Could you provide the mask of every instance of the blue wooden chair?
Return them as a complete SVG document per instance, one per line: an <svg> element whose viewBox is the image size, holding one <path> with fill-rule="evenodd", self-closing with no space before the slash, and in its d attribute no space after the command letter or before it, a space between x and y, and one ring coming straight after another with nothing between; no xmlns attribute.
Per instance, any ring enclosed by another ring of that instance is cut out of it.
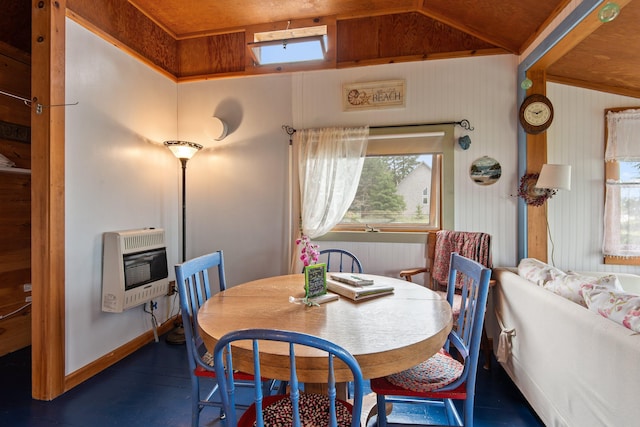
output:
<svg viewBox="0 0 640 427"><path fill-rule="evenodd" d="M198 427L200 411L206 406L220 407L220 417L223 418L221 399L214 400L218 385L214 368L212 364L213 359L211 354L207 352L197 326L197 314L200 307L212 294L209 276L209 269L216 269L220 291L227 289L224 268L224 260L222 250L195 258L175 266L176 279L179 296L191 379L192 419L192 427ZM254 376L239 372L236 376L238 386L254 387ZM210 379L212 384L206 396L201 395L200 379ZM272 382L258 380L259 384L268 390L273 386Z"/></svg>
<svg viewBox="0 0 640 427"><path fill-rule="evenodd" d="M319 251L319 262L324 262L327 266L327 271L342 272L344 271L354 273L363 273L362 265L358 258L352 253L348 251L340 249L327 249Z"/></svg>
<svg viewBox="0 0 640 427"><path fill-rule="evenodd" d="M402 372L385 377L371 380L371 388L377 395L377 408L385 408L386 402L419 403L444 407L449 425L466 426L472 427L476 376L491 270L474 261L452 252L450 260L450 271L448 279L447 301L452 305L456 286L456 277L462 275L461 300L461 310L442 350L421 364ZM378 413L378 426L386 427L388 418L384 410ZM454 405L454 400L463 400L463 413L462 418ZM452 357L449 353L451 345L455 348L463 362ZM421 419L419 424L424 425Z"/></svg>
<svg viewBox="0 0 640 427"><path fill-rule="evenodd" d="M319 262L327 264L327 272L338 272L363 273L363 267L356 255L346 250L340 249L326 249L319 252ZM348 397L351 398L350 391Z"/></svg>
<svg viewBox="0 0 640 427"><path fill-rule="evenodd" d="M220 381L220 388L226 417L226 427L251 426L289 425L297 427L303 425L327 425L331 427L342 426L360 427L360 420L362 408L364 382L359 364L349 352L336 344L321 338L307 334L289 331L265 329L245 329L231 332L222 337L215 346L213 357L218 377L227 376L227 381ZM260 354L260 344L270 340L288 343L289 353L289 385L290 393L264 397L259 386L255 388L254 404L236 422L236 412L234 382L235 374L228 375L233 369L233 357L230 348L233 343L241 340L251 340L252 344L255 376L259 378L261 365ZM326 352L328 369L327 394L315 394L300 392L297 372L295 348L299 351L303 346L316 348ZM336 384L334 373L335 358L345 363L352 372L354 385L354 395L353 404L337 399Z"/></svg>

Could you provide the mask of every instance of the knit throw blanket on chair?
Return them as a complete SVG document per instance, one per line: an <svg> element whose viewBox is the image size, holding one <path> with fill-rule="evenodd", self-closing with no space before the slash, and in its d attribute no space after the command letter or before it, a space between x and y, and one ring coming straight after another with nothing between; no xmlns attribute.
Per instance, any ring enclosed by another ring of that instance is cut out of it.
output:
<svg viewBox="0 0 640 427"><path fill-rule="evenodd" d="M455 252L462 256L478 262L488 268L492 268L492 264L490 248L490 235L485 233L477 232L467 232L443 230L437 232L434 259L432 271L432 279L439 284L446 285L448 281L450 258L451 253ZM456 282L456 287L460 288L463 284Z"/></svg>

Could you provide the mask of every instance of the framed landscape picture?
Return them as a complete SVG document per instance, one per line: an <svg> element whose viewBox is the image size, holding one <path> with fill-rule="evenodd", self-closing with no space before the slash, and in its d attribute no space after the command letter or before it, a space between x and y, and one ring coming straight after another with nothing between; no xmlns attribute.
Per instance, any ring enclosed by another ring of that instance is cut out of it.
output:
<svg viewBox="0 0 640 427"><path fill-rule="evenodd" d="M483 185L484 186L493 184L499 180L502 172L500 163L496 160L487 156L483 156L472 163L469 174L472 181L479 185Z"/></svg>

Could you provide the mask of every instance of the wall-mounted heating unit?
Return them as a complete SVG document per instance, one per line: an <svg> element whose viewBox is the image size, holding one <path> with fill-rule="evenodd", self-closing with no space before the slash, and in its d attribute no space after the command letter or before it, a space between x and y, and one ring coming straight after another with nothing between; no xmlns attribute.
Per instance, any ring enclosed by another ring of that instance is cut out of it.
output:
<svg viewBox="0 0 640 427"><path fill-rule="evenodd" d="M121 312L132 307L139 305L159 296L166 295L168 290L168 275L165 234L163 229L144 229L110 232L103 233L103 272L102 295L102 311L109 312Z"/></svg>

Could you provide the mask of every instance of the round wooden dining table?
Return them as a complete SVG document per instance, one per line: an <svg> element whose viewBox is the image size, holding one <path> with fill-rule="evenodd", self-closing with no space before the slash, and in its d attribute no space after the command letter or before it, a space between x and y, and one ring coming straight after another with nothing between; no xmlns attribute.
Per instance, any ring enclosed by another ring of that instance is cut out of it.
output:
<svg viewBox="0 0 640 427"><path fill-rule="evenodd" d="M229 332L240 329L259 328L288 330L306 333L327 339L343 347L354 355L360 364L364 379L386 376L414 366L436 353L443 345L452 326L452 314L449 304L434 292L420 285L388 277L364 274L358 275L395 287L392 294L356 302L344 297L316 306L310 306L290 302L290 296L297 298L304 297L304 274L295 274L260 279L232 287L213 296L202 306L197 315L201 336L210 352L219 338ZM261 377L287 380L289 376L288 346L282 343L260 343ZM326 356L314 349L301 349L296 353L298 378L303 383L327 383ZM251 342L236 342L232 347L234 368L246 372L254 372ZM349 382L352 374L345 366L336 366L336 382Z"/></svg>

